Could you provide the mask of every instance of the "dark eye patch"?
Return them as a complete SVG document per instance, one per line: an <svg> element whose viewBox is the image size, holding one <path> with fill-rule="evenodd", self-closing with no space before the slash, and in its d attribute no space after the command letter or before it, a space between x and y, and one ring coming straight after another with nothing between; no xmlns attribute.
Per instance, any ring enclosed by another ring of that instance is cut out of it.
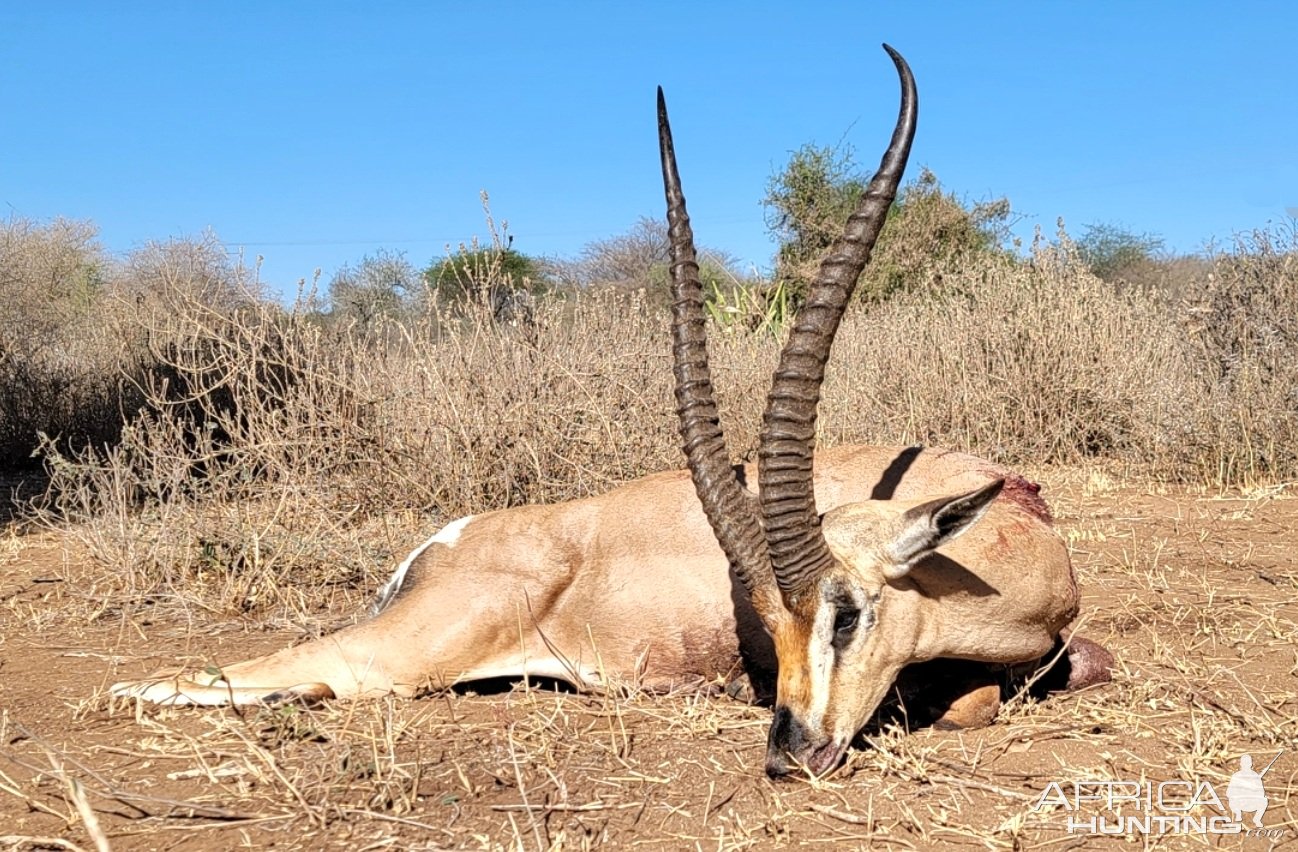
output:
<svg viewBox="0 0 1298 852"><path fill-rule="evenodd" d="M846 633L854 631L859 622L860 610L853 606L839 608L835 616L834 629L835 634Z"/></svg>
<svg viewBox="0 0 1298 852"><path fill-rule="evenodd" d="M834 631L831 641L831 645L836 652L841 652L850 644L857 631L860 622L861 610L853 604L839 605L836 611L833 627Z"/></svg>

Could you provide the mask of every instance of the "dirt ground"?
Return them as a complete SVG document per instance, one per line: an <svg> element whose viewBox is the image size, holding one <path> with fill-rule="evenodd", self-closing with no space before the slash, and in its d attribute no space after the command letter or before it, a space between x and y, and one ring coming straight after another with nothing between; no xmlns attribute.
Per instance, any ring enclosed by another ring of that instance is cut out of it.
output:
<svg viewBox="0 0 1298 852"><path fill-rule="evenodd" d="M110 707L106 685L181 662L237 660L303 638L301 626L232 621L176 606L125 619L99 597L107 578L64 534L8 532L0 541L0 849L582 849L586 848L757 849L793 847L1078 849L1109 847L1114 838L1089 835L1091 819L1115 819L1102 796L1118 782L1173 782L1154 818L1175 815L1191 793L1201 804L1187 812L1206 826L1246 753L1265 774L1265 835L1184 833L1143 835L1118 824L1142 848L1298 848L1298 501L1292 488L1278 487L1221 494L1124 482L1102 472L1038 471L1073 553L1084 595L1081 634L1105 644L1119 660L1112 684L1037 701L1013 696L986 730L951 732L889 724L866 735L838 771L819 781L771 782L762 771L769 710L703 694L603 696L560 693L522 686L491 695L443 694L421 699L243 711ZM1139 818L1152 813L1127 801L1121 813Z"/></svg>

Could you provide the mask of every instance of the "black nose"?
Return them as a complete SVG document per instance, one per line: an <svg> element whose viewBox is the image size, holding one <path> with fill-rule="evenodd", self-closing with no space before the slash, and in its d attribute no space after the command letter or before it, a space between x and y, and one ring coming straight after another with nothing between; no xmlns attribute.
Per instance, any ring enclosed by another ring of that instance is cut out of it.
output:
<svg viewBox="0 0 1298 852"><path fill-rule="evenodd" d="M768 748L766 760L766 771L769 777L777 779L788 775L796 766L791 756L803 755L808 751L811 740L809 729L785 706L777 706L768 738Z"/></svg>

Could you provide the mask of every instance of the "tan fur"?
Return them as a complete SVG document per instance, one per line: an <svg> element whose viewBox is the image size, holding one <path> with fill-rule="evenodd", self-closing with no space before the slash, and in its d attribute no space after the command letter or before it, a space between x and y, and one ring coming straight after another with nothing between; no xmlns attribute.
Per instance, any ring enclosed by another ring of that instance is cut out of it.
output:
<svg viewBox="0 0 1298 852"><path fill-rule="evenodd" d="M402 590L380 615L321 639L223 668L224 682L190 674L117 684L112 692L163 703L253 703L295 687L304 695L358 698L387 694L412 695L422 688L498 676L541 675L596 689L624 681L662 689L737 675L742 660L756 675L774 673L777 653L791 674L808 645L806 620L786 613L772 643L742 588L735 584L699 506L687 472L678 471L649 475L596 497L553 505L520 507L469 519L452 544L432 543L412 562ZM880 592L877 659L843 684L857 694L849 711L829 710L835 717L858 717L864 704L876 705L903 664L944 655L1000 662L1025 661L1042 655L1077 608L1067 551L1048 523L1015 500L1000 497L977 525L943 552L949 562L929 559ZM838 511L885 519L912 502L974 488L1008 472L980 459L953 452L880 447L839 447L817 455L816 502L824 511L859 502L861 506ZM874 583L868 558L850 568ZM799 703L810 701L809 687L797 685ZM894 499L861 503L882 492Z"/></svg>
<svg viewBox="0 0 1298 852"><path fill-rule="evenodd" d="M969 466L969 457L950 454L931 467L927 493L917 497L913 489L899 487L894 501L851 502L828 510L821 519L823 532L835 562L783 615L768 622L781 654L776 706L786 711L791 724L774 728L768 756L768 773L782 775L799 765L816 775L831 768L886 695L903 667L943 657L994 663L1026 662L1044 656L1077 611L1077 592L1065 545L1040 512L1027 502L1002 491L981 516L936 551L909 566L898 566L891 544L908 528L902 513L929 504L932 494L953 497L986 484L987 463ZM832 630L808 644L806 637L815 618L823 625L844 595L866 604L874 625L854 632L852 641L842 649L831 649ZM958 707L950 720L958 724L997 710L987 705L989 691ZM819 670L828 674L819 681L812 674Z"/></svg>
<svg viewBox="0 0 1298 852"><path fill-rule="evenodd" d="M933 726L938 729L948 730L980 728L988 725L992 722L1000 707L1000 686L995 683L987 683L972 688L956 698L939 718L934 721Z"/></svg>

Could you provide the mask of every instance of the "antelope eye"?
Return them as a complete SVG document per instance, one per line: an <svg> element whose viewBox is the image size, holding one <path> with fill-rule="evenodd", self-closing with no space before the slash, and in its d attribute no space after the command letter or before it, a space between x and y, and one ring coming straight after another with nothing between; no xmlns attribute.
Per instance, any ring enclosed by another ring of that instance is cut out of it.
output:
<svg viewBox="0 0 1298 852"><path fill-rule="evenodd" d="M834 630L836 634L845 634L855 630L859 622L860 610L856 608L844 608L837 611L834 624Z"/></svg>

